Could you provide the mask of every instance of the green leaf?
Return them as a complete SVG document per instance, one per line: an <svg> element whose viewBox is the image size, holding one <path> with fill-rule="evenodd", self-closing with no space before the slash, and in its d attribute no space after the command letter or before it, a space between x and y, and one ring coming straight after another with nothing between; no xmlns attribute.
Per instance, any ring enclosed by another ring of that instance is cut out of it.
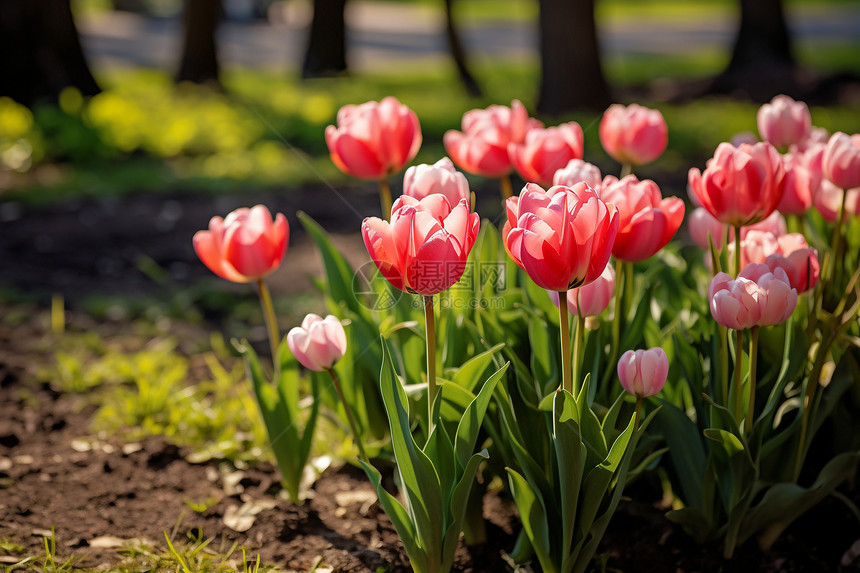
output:
<svg viewBox="0 0 860 573"><path fill-rule="evenodd" d="M708 428L704 432L704 436L722 445L727 455L730 456L745 450L744 445L737 436L725 430Z"/></svg>
<svg viewBox="0 0 860 573"><path fill-rule="evenodd" d="M465 465L461 479L453 488L450 496L449 511L453 518L444 535L442 555L443 564L440 571L448 571L452 565L463 525L468 504L468 498L473 487L478 466L481 461L488 459L487 449L471 456Z"/></svg>
<svg viewBox="0 0 860 573"><path fill-rule="evenodd" d="M627 326L624 332L619 351L620 352L624 349L630 349L639 347L646 324L651 318L650 306L652 289L649 287L643 290L642 295L632 321Z"/></svg>
<svg viewBox="0 0 860 573"><path fill-rule="evenodd" d="M504 343L499 343L488 350L472 358L462 365L452 377L452 381L460 385L474 394L475 388L480 380L484 379L483 374L492 363L495 354L505 346Z"/></svg>
<svg viewBox="0 0 860 573"><path fill-rule="evenodd" d="M537 496L529 483L517 472L510 468L505 468L508 473L511 492L518 510L523 527L537 556L544 573L553 573L557 571L552 555L550 544L549 526L543 500Z"/></svg>
<svg viewBox="0 0 860 573"><path fill-rule="evenodd" d="M485 382L478 395L467 408L458 426L455 438L455 448L457 459L461 468L465 466L472 455L483 418L497 384L506 371L510 363L506 363L502 368L497 371Z"/></svg>
<svg viewBox="0 0 860 573"><path fill-rule="evenodd" d="M556 392L553 407L553 435L559 471L559 490L561 502L562 536L562 555L567 557L574 542L575 524L581 485L585 467L584 462L587 456L586 448L583 443L576 421L569 415L562 415L565 410L575 410L576 406L572 395L564 390ZM578 534L583 535L584 531L580 530Z"/></svg>

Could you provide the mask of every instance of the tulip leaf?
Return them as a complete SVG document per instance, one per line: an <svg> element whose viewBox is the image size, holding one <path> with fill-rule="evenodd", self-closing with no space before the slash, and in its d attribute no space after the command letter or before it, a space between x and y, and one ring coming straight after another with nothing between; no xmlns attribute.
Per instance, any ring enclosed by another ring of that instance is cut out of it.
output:
<svg viewBox="0 0 860 573"><path fill-rule="evenodd" d="M507 468L511 492L518 510L522 524L542 568L546 572L551 572L556 570L550 544L550 533L546 510L542 499L535 492L528 481L512 468Z"/></svg>
<svg viewBox="0 0 860 573"><path fill-rule="evenodd" d="M459 423L464 411L475 398L475 395L461 386L450 381L440 379L438 388L441 396L440 413L441 418L444 422ZM422 393L426 395L426 385L421 384L418 394ZM426 399L424 403L426 407Z"/></svg>
<svg viewBox="0 0 860 573"><path fill-rule="evenodd" d="M507 370L509 363L498 370L485 382L478 395L467 408L458 426L455 438L455 448L457 459L461 468L465 467L473 453L478 434L486 411L498 382Z"/></svg>
<svg viewBox="0 0 860 573"><path fill-rule="evenodd" d="M567 391L561 390L555 394L553 405L553 436L559 471L559 486L562 527L562 555L567 557L574 542L575 522L587 452L576 422L570 415L563 416L564 409L575 410L574 398Z"/></svg>
<svg viewBox="0 0 860 573"><path fill-rule="evenodd" d="M680 482L683 493L683 498L688 506L698 508L702 506L702 476L704 476L707 458L705 446L700 438L697 426L678 407L660 399L664 411L657 423L669 448L669 457Z"/></svg>
<svg viewBox="0 0 860 573"><path fill-rule="evenodd" d="M632 321L626 325L619 349L619 353L624 350L639 347L642 339L646 323L650 320L651 316L650 306L652 287L643 288L641 297L638 304Z"/></svg>
<svg viewBox="0 0 860 573"><path fill-rule="evenodd" d="M746 449L738 437L728 431L721 429L714 429L710 428L703 431L705 436L705 437L722 445L728 455L731 456L738 452L742 452Z"/></svg>
<svg viewBox="0 0 860 573"><path fill-rule="evenodd" d="M448 506L452 519L444 534L442 551L443 565L440 571L448 571L452 565L466 514L469 496L473 487L478 466L483 461L490 458L486 449L471 456L465 465L464 470L459 482L454 487L451 493Z"/></svg>
<svg viewBox="0 0 860 573"><path fill-rule="evenodd" d="M504 348L504 343L499 343L491 348L475 356L463 364L452 377L452 381L462 386L471 392L474 392L478 382L484 379L483 375L490 365L492 364L495 353Z"/></svg>

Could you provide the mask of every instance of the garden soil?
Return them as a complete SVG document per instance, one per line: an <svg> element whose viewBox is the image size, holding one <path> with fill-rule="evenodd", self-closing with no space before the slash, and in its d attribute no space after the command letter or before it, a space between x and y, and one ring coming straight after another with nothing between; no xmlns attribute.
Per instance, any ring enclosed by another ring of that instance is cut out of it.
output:
<svg viewBox="0 0 860 573"><path fill-rule="evenodd" d="M44 551L43 537L55 528L59 560L74 555L79 566L111 568L123 561L122 545L133 539L164 551L164 533L179 541L202 535L223 551L236 542L249 548L248 555L283 570L309 571L316 564L345 572L408 571L408 563L392 525L379 507L363 473L349 466L328 469L312 487L310 500L299 506L280 497L277 471L265 462L236 474L214 462L190 464L184 451L156 436L130 445L110 436L93 436L90 424L95 407L75 396L58 393L37 380L36 371L53 359L48 322L40 309L54 293L62 293L73 308L76 302L93 295L158 295L162 288L141 271L141 255L167 271L169 286L202 280L210 274L196 260L189 240L194 231L205 228L210 216L259 202L289 214L302 207L335 236L338 246L351 260L361 262L364 253L356 231L364 213L376 211L376 196L366 188L343 191L343 201L329 189L309 188L297 191L213 197L189 193L132 196L121 199L81 199L34 209L12 202L0 203L0 262L0 286L27 294L38 306L16 307L0 302L0 320L10 312L30 314L24 321L0 321L0 540L22 545L30 556ZM631 485L599 549L595 567L607 571L704 572L727 571L795 572L860 571L860 526L843 504L829 498L787 531L770 552L762 553L750 542L730 561L723 560L717 544L696 545L680 528L666 521L655 478ZM459 571L510 571L502 553L512 548L518 526L511 501L493 492L485 498L484 513L488 522L488 543L470 548L460 544L455 569ZM300 225L291 218L295 238L285 262L289 270L275 274L275 292L288 293L308 288L304 275L318 273L319 265L309 240L300 236ZM118 322L99 326L101 336L120 335L132 326ZM16 562L16 554L0 546L0 567ZM856 487L850 497L859 503Z"/></svg>

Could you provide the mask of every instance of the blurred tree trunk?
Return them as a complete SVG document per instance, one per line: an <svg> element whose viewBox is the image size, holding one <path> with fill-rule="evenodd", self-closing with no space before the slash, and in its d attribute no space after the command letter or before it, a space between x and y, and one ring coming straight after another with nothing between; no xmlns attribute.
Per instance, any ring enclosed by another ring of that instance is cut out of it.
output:
<svg viewBox="0 0 860 573"><path fill-rule="evenodd" d="M182 60L176 78L177 82L185 81L202 84L208 84L220 87L219 66L217 53L216 34L217 27L221 14L221 0L186 0L184 18L184 40Z"/></svg>
<svg viewBox="0 0 860 573"><path fill-rule="evenodd" d="M460 79L470 96L475 97L482 97L482 91L480 86L472 74L469 68L465 51L461 43L460 38L453 11L453 0L445 0L446 28L446 35L450 52L458 72Z"/></svg>
<svg viewBox="0 0 860 573"><path fill-rule="evenodd" d="M539 0L539 17L541 76L537 108L540 113L555 115L583 108L604 110L610 102L610 94L601 63L594 10L594 0Z"/></svg>
<svg viewBox="0 0 860 573"><path fill-rule="evenodd" d="M335 76L347 71L346 54L346 36L345 13L346 0L314 0L312 21L308 35L308 41L302 68L302 78Z"/></svg>
<svg viewBox="0 0 860 573"><path fill-rule="evenodd" d="M797 68L782 0L739 0L740 22L728 67L712 82L711 91L719 93L741 93L760 101L766 101L779 93L795 93L798 87L796 75Z"/></svg>
<svg viewBox="0 0 860 573"><path fill-rule="evenodd" d="M55 100L65 87L74 86L85 95L94 95L100 91L87 64L73 19L69 0L0 0L0 92L0 96L8 96L22 104L29 105L41 99Z"/></svg>

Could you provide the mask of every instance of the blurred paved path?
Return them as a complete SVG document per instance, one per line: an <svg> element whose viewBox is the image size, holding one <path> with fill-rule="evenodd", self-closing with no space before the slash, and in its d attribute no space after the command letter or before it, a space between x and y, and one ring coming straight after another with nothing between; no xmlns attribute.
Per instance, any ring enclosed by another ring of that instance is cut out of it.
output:
<svg viewBox="0 0 860 573"><path fill-rule="evenodd" d="M378 70L391 63L442 61L447 58L441 3L439 9L421 5L393 4L355 0L350 3L347 16L350 65L355 70ZM156 19L123 12L110 12L82 19L79 24L85 51L94 67L139 65L173 70L179 60L181 27L178 19ZM600 27L603 52L609 57L638 54L662 54L701 49L725 50L731 45L735 24L732 14L698 19L678 18L609 20ZM223 23L219 31L221 61L224 66L248 66L281 69L296 68L301 60L306 26L310 14L294 1L279 25L231 21ZM517 22L502 19L479 22L470 21L463 24L464 40L472 57L529 58L537 55L537 23L524 18ZM860 42L860 4L836 6L803 6L789 10L790 25L798 43L821 43Z"/></svg>

